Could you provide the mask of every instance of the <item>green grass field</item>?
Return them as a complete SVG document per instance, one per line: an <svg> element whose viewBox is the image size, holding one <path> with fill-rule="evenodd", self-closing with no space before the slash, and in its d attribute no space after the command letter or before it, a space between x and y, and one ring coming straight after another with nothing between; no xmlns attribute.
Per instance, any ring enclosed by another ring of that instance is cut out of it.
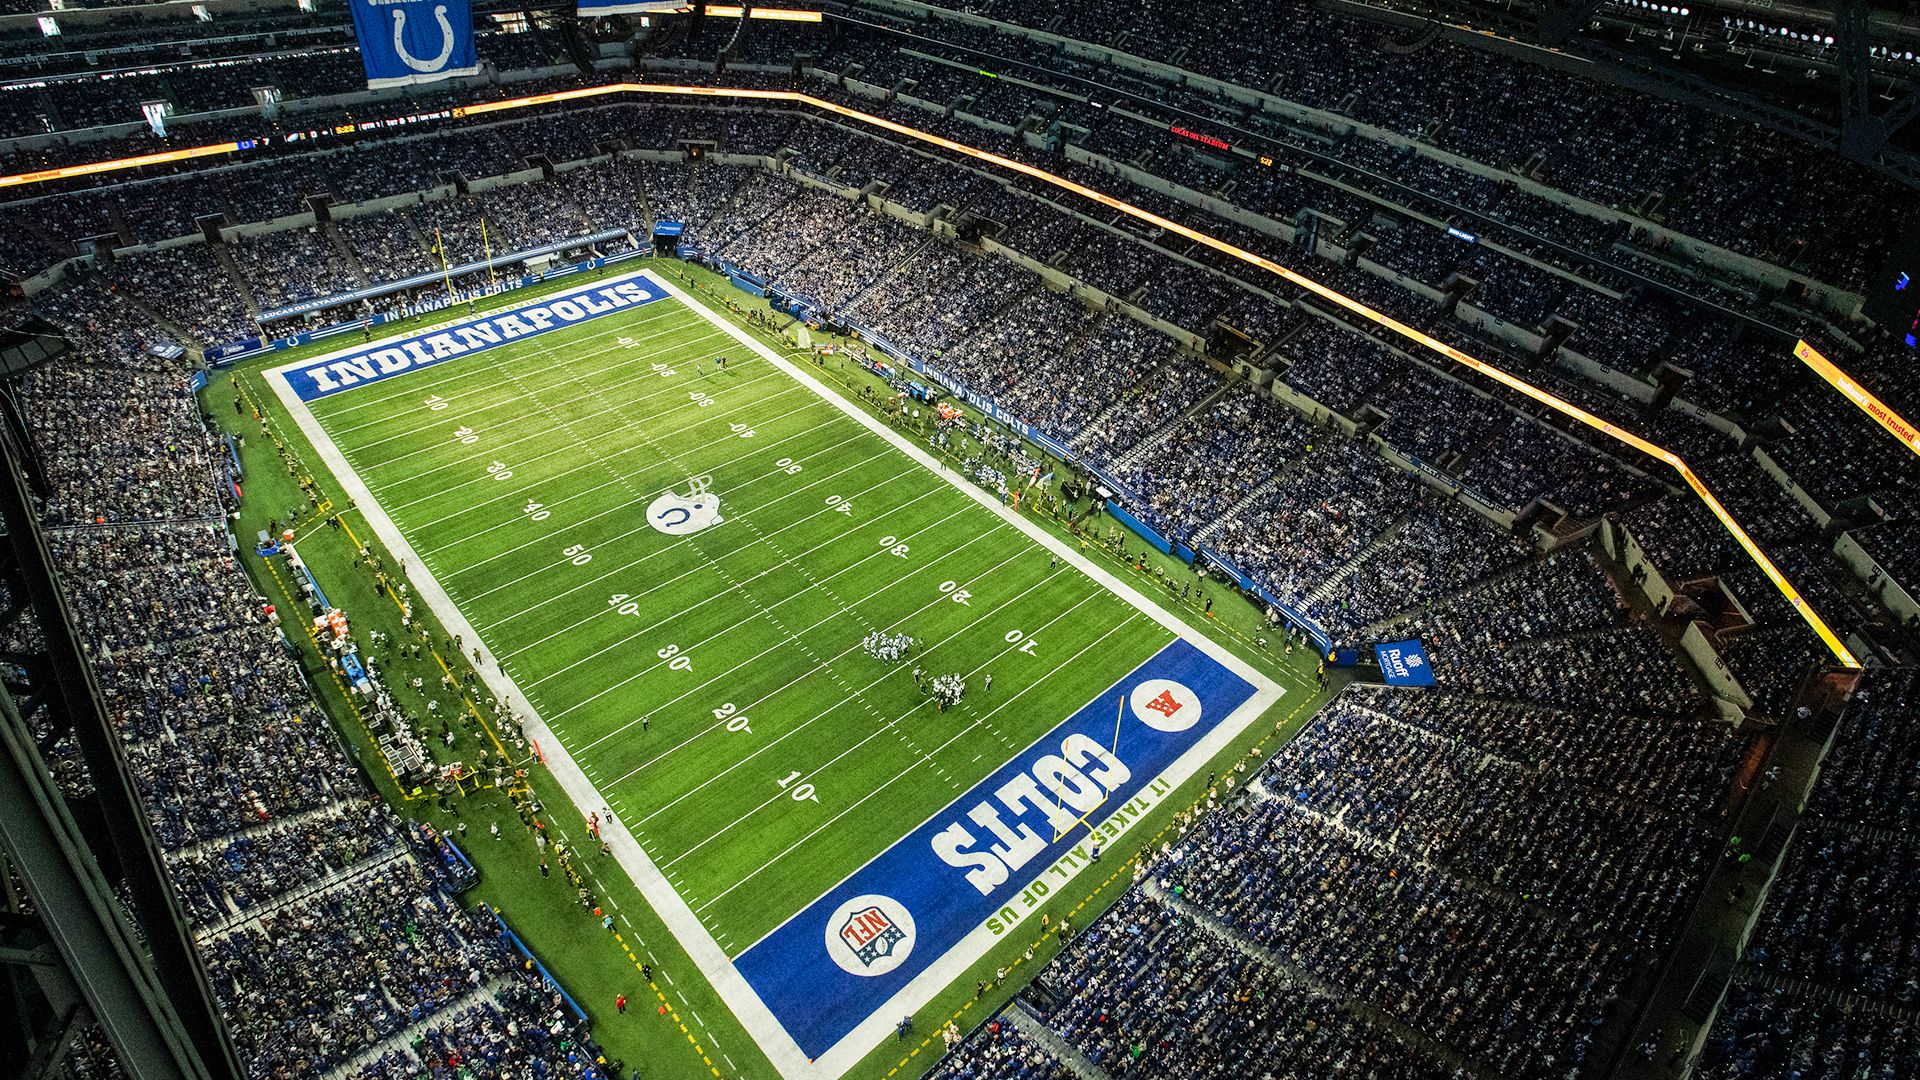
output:
<svg viewBox="0 0 1920 1080"><path fill-rule="evenodd" d="M349 690L326 677L325 651L295 635L338 732L368 766L369 778L407 820L449 831L464 823L479 831L467 849L483 878L465 900L497 907L593 1017L593 1038L610 1057L644 1065L646 1075L776 1077L778 1069L756 1048L767 1032L736 1013L739 1001L715 981L714 956L700 957L687 930L706 936L691 915L660 906L665 880L643 892L626 859L576 860L595 896L618 912L623 932L610 937L574 901L573 887L559 874L542 878L532 832L520 830L511 801L487 782L464 790L395 782ZM333 601L352 617L356 640L378 631L395 640L429 629L438 654L410 659L376 648L386 684L409 713L418 716L436 698L459 740L451 749L431 739L428 749L438 763L471 759L476 746L493 746L489 710L467 711L458 695L438 689L442 658L461 676L472 659L472 633L443 614L454 606L413 604L413 627L403 627L399 610L363 566L362 546L378 555L391 574L407 552L397 530L369 531L387 516L370 492L344 481L352 472L337 455L321 460L330 439L276 373L341 350L338 338L249 361L209 386L202 404L234 435L247 472L237 531L279 530L297 504L299 550ZM909 1042L884 1041L844 1074L858 1080L891 1080L920 1074L938 1057L937 1017L965 1029L983 1020L1059 949L1059 940L1031 922L1044 914L1082 927L1126 886L1132 855L1165 839L1179 811L1205 799L1206 774L1195 774L1110 849L1108 874L1054 891L1026 925L965 966L918 1014L924 1023ZM1287 656L1257 639L1266 629L1262 611L1229 588L1210 587L1190 599L1174 594L1158 602L1267 675L1292 688L1284 704L1208 764L1228 776L1237 761L1268 752L1307 719L1326 693L1313 686L1313 658L1303 650ZM1049 516L1023 515L1025 522L1078 549L1082 563L1114 585L1160 597L1159 572L1185 573L1184 564L1139 546L1096 508L1084 524L1099 540L1088 546ZM693 266L655 261L651 270L694 294L740 331L789 356L777 335L748 325L748 311L768 314L765 303L733 290L721 276ZM884 388L879 379L842 356L795 363L879 425L910 436L911 424L889 417L867 394ZM527 763L523 783L546 804L549 829L572 844L584 838L572 814L578 788L560 770ZM393 392L505 357L483 354L342 394L337 404ZM303 601L273 560L248 560L246 566L271 602L297 609ZM512 294L507 305L624 273L625 269L577 276ZM749 887L771 911L800 909L809 897ZM846 820L899 835L912 826L855 811ZM420 333L449 316L443 311L387 326L393 332ZM524 346L522 355L536 358L565 341L554 336ZM615 994L639 995L645 1007L615 1015ZM615 320L631 325L667 308L650 306ZM454 631L470 634L459 657L442 640ZM427 587L415 557L403 577ZM720 539L736 523L730 519L701 538ZM489 820L506 830L500 841L486 839ZM745 505L722 494L727 517ZM229 393L260 410L227 407ZM482 677L500 682L489 655ZM820 409L826 422L843 423L842 414ZM655 966L651 981L638 970L644 960ZM424 691L407 687L414 676L425 677ZM985 543L1019 544L1017 534ZM1202 614L1203 601L1218 601L1209 617Z"/></svg>
<svg viewBox="0 0 1920 1080"><path fill-rule="evenodd" d="M670 299L313 401L316 422L477 635L483 666L497 662L729 957L740 952L1170 641L1173 634L791 376L747 350L679 301ZM968 677L967 699L944 713L914 684L911 667ZM912 663L891 665L867 656L861 640L874 631L909 634L921 644ZM699 531L661 532L648 512L664 494L667 521L720 519Z"/></svg>

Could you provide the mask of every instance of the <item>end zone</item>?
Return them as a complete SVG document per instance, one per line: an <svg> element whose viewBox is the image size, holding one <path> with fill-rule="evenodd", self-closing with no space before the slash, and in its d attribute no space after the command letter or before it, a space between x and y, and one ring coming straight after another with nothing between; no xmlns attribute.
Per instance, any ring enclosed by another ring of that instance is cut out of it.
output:
<svg viewBox="0 0 1920 1080"><path fill-rule="evenodd" d="M734 964L802 1049L833 1073L870 1048L857 1038L843 1055L836 1046L876 1014L889 1024L944 986L1062 887L1094 863L1093 848L1110 844L1266 708L1255 686L1183 640L1175 640L981 782L739 956ZM1115 810L1082 834L1074 822L1110 799ZM1112 747L1116 711L1121 719L1118 743Z"/></svg>

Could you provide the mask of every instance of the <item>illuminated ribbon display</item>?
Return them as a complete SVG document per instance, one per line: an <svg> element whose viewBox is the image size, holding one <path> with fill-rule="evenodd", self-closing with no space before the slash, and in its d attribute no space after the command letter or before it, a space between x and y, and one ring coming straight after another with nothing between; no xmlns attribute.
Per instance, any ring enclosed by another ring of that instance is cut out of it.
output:
<svg viewBox="0 0 1920 1080"><path fill-rule="evenodd" d="M1830 361L1806 341L1800 339L1795 346L1794 355L1916 454L1920 454L1920 432L1910 423Z"/></svg>

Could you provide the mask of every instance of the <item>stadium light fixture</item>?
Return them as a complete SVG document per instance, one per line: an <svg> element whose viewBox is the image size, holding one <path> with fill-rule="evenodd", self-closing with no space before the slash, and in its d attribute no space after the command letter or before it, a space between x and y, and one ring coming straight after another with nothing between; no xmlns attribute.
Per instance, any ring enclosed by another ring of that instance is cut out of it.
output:
<svg viewBox="0 0 1920 1080"><path fill-rule="evenodd" d="M830 113L1020 174L1082 197L1266 271L1298 287L1529 398L1671 467L1682 479L1843 666L1858 669L1861 663L1698 476L1679 455L1346 295L1256 253L1038 167L891 120L796 91L648 83L619 83L458 107L451 112L457 118L622 93L787 102ZM0 178L0 188L239 150L238 142L191 149Z"/></svg>

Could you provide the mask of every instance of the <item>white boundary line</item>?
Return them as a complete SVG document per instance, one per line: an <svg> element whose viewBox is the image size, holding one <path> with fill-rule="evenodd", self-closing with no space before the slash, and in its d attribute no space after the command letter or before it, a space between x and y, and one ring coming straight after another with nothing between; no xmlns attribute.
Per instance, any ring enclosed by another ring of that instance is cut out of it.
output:
<svg viewBox="0 0 1920 1080"><path fill-rule="evenodd" d="M985 925L975 928L818 1059L811 1061L747 982L660 869L617 818L601 830L616 859L723 1001L785 1080L835 1080L894 1035L894 1018L916 1012L999 941ZM623 278L643 277L959 491L987 509L1243 679L1256 689L1250 698L1159 775L1172 787L1186 781L1285 694L1280 686L1147 597L949 469L916 444L840 396L779 353L721 317L673 283L648 269L618 278L598 279L581 289L601 288ZM416 592L448 629L478 642L482 639L385 513L284 376L288 370L308 368L368 347L362 343L335 352L270 369L262 373L301 431L393 555L408 562ZM544 748L547 768L582 814L608 805L510 677L495 666L479 673L500 699L526 718L522 728ZM1066 869L1068 881L1091 863ZM565 290L544 298L554 301L579 290ZM385 341L415 336L411 330Z"/></svg>

